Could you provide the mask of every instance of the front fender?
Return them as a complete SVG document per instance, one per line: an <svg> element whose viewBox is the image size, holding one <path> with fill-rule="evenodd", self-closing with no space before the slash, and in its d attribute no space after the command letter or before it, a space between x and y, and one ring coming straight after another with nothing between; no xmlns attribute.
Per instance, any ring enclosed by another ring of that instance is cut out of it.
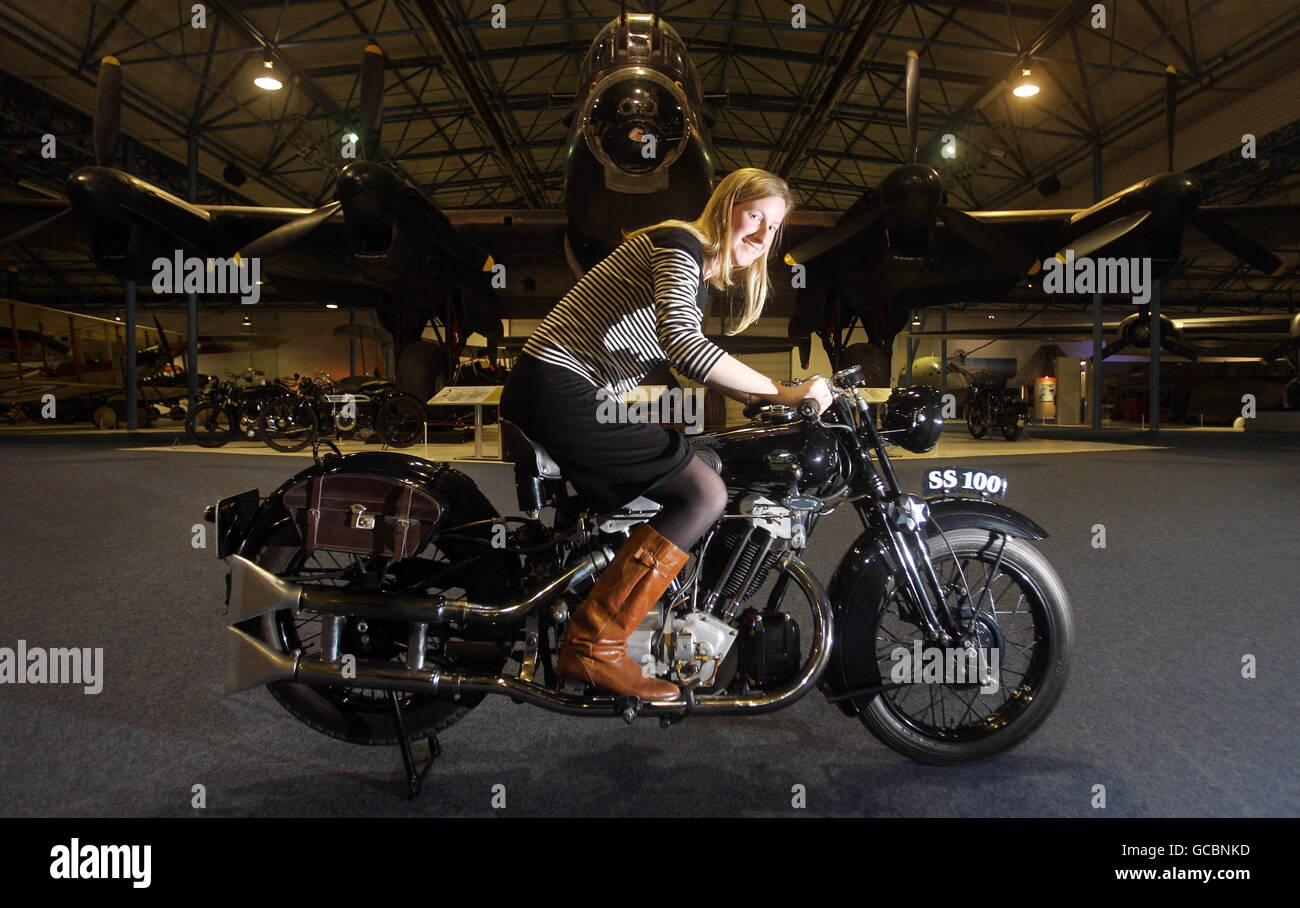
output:
<svg viewBox="0 0 1300 908"><path fill-rule="evenodd" d="M827 587L835 619L835 639L830 664L819 685L828 697L881 683L876 657L874 618L889 590L889 581L898 568L880 531L869 527L857 537L843 556ZM926 499L930 514L929 536L955 529L976 527L1018 538L1038 540L1048 537L1046 530L1024 515L998 502L979 498L938 496ZM850 717L858 715L852 701L845 700L835 704Z"/></svg>

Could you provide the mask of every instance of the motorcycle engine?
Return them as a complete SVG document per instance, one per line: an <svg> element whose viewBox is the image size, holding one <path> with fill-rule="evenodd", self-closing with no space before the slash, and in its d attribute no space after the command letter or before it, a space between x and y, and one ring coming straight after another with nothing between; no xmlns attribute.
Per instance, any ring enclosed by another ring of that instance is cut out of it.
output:
<svg viewBox="0 0 1300 908"><path fill-rule="evenodd" d="M739 635L738 629L707 613L694 610L684 617L672 616L666 630L660 609L654 609L632 635L627 642L628 654L645 672L683 684L698 680L700 689L705 691L718 690L729 684L735 674L738 654L733 647Z"/></svg>

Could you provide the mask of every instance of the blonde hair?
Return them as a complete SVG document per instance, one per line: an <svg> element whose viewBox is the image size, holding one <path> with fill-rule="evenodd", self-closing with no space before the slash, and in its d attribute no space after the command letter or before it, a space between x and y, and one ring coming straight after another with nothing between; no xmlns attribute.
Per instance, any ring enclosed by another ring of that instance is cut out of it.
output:
<svg viewBox="0 0 1300 908"><path fill-rule="evenodd" d="M743 285L743 307L733 306L724 330L727 335L738 334L754 322L760 315L770 288L766 255L755 260L733 280L730 239L733 228L732 217L734 206L759 199L778 197L786 203L786 216L794 208L794 201L787 183L779 176L758 168L742 168L729 173L714 190L702 213L695 221L668 220L625 234L626 240L660 228L673 227L688 230L700 240L706 260L716 259L715 273L710 282L718 290L730 290L734 284ZM779 231L769 250L776 248L781 236Z"/></svg>

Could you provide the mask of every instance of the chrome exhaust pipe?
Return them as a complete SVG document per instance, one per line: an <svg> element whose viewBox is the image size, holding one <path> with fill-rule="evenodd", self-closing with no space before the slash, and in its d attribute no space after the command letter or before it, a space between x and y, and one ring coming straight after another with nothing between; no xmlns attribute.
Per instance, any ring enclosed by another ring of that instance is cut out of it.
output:
<svg viewBox="0 0 1300 908"><path fill-rule="evenodd" d="M581 716L622 715L628 707L626 697L605 696L587 697L549 689L527 681L499 675L470 675L412 668L397 662L358 660L347 668L340 662L327 662L278 653L236 628L226 628L236 642L231 644L232 664L236 655L240 656L240 669L228 668L227 692L233 692L270 681L291 680L309 684L388 690L447 697L473 693L505 695L560 713ZM666 716L703 715L750 715L775 711L796 702L816 684L829 663L833 642L832 607L822 585L798 558L786 554L777 565L803 589L813 606L813 635L810 653L799 676L785 687L754 697L708 697L697 700L693 708L684 700L642 702L641 714ZM230 686L233 675L238 686Z"/></svg>
<svg viewBox="0 0 1300 908"><path fill-rule="evenodd" d="M537 608L548 603L604 569L612 558L605 550L598 550L589 554L559 577L526 599L503 606L484 605L463 600L337 588L299 585L284 580L242 556L233 555L228 558L231 569L231 588L227 624L236 624L271 612L288 609L429 624L453 624L487 626L520 622Z"/></svg>
<svg viewBox="0 0 1300 908"><path fill-rule="evenodd" d="M299 660L299 651L285 654L271 648L261 641L234 627L227 627L227 658L225 680L225 693L231 694L277 681L292 680L295 676Z"/></svg>

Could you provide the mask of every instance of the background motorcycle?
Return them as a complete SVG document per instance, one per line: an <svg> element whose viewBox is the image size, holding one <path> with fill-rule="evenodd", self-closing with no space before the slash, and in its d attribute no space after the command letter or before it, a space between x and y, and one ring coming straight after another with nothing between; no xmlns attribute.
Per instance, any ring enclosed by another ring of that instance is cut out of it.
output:
<svg viewBox="0 0 1300 908"><path fill-rule="evenodd" d="M422 434L425 418L424 406L415 397L398 391L392 382L360 376L336 382L328 372L318 372L314 379L304 377L299 380L295 394L276 403L261 414L260 425L264 441L275 450L290 452L301 450L321 437L348 437L373 431L384 445L401 448L413 444Z"/></svg>
<svg viewBox="0 0 1300 908"><path fill-rule="evenodd" d="M726 513L692 551L693 559L628 642L629 654L648 671L682 685L683 699L656 703L594 692L557 678L553 664L570 616L633 526L653 515L658 506L642 498L611 514L594 514L580 497L568 495L557 465L507 421L502 425L524 517L503 518L469 478L446 465L382 452L324 457L261 501L256 489L224 500L206 513L217 525L218 553L231 563L228 691L264 684L293 715L325 734L359 744L401 743L437 735L491 693L578 716L658 716L664 724L690 717L759 714L787 707L815 687L888 746L920 761L953 764L985 759L1017 745L1047 717L1062 692L1071 657L1074 629L1068 598L1057 573L1029 541L1047 536L1035 522L976 491L921 497L901 490L885 444L921 453L935 446L941 425L939 396L929 388L895 389L879 418L854 391L862 375L857 368L835 375L835 402L824 415L771 405L752 412L751 425L696 436L690 443L726 480L731 497ZM936 647L947 656L997 651L998 683L990 694L977 682L929 683L894 679L897 652ZM852 506L863 526L825 589L800 558L822 516ZM1006 480L968 469L965 483L1000 493Z"/></svg>
<svg viewBox="0 0 1300 908"><path fill-rule="evenodd" d="M986 372L973 373L965 368L958 359L949 358L949 367L959 371L967 380L969 391L966 404L967 427L973 437L982 438L991 426L999 429L1008 441L1017 440L1028 422L1028 406L1025 401L1006 391L1007 379L1003 376Z"/></svg>
<svg viewBox="0 0 1300 908"><path fill-rule="evenodd" d="M265 382L264 371L250 368L239 374L226 370L227 381L221 383L214 380L203 389L203 396L186 417L186 430L195 443L203 447L221 447L237 435L254 440L260 436L259 421L265 402L290 394L289 389L282 384Z"/></svg>

